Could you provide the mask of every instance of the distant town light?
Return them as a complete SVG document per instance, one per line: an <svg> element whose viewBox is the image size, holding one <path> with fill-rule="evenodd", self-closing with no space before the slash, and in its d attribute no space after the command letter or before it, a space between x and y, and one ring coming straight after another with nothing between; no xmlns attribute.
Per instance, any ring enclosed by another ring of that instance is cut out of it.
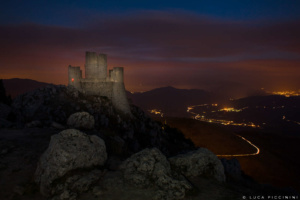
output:
<svg viewBox="0 0 300 200"><path fill-rule="evenodd" d="M281 95L287 97L296 96L300 96L299 90L298 92L296 91L277 91L273 92L269 92L275 95Z"/></svg>

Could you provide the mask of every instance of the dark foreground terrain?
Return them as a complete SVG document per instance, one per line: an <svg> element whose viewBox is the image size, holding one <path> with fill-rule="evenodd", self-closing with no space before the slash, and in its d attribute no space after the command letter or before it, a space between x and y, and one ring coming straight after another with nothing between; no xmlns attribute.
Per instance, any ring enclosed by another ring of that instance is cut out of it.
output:
<svg viewBox="0 0 300 200"><path fill-rule="evenodd" d="M26 128L24 129L0 129L1 159L0 165L1 167L0 175L1 179L0 186L0 199L35 199L42 200L47 198L41 195L39 191L39 187L34 181L34 174L36 170L38 161L41 155L48 147L51 135L58 133L60 130L45 128ZM292 191L280 190L270 186L263 186L255 183L248 178L242 178L235 181L229 178L227 182L221 183L211 178L205 177L196 177L188 180L193 184L195 189L189 192L184 199L197 199L201 200L212 199L242 199L243 195L249 196L261 194L270 195L294 194ZM97 189L97 185L103 184L102 181L107 182L110 178L113 182L119 176L112 173L117 171L105 170L101 169L105 175L96 183L94 183L94 189L89 190L76 198L85 200L100 199L120 199L118 200L129 199L151 199L158 191L151 188L138 188L127 185L120 187L111 187L102 191Z"/></svg>

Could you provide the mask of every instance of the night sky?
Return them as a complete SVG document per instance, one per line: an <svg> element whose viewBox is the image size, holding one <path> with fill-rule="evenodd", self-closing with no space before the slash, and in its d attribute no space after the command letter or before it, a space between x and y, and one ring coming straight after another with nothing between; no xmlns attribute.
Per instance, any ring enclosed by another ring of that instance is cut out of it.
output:
<svg viewBox="0 0 300 200"><path fill-rule="evenodd" d="M174 0L128 1L101 0L97 1L55 0L50 1L8 0L0 2L0 78L4 79L15 78L27 78L49 83L62 84L67 84L67 65L71 65L84 67L85 51L94 51L108 54L108 68L115 66L125 67L125 80L126 88L131 91L143 91L169 85L179 88L213 88L222 85L239 84L259 88L263 87L271 90L294 89L300 89L300 0L242 0L230 1L226 0L214 1L178 1Z"/></svg>

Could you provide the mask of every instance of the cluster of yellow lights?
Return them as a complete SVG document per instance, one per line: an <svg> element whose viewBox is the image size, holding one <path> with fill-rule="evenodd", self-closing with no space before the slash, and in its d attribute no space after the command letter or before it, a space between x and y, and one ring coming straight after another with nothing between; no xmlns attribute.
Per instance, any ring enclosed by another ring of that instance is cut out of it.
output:
<svg viewBox="0 0 300 200"><path fill-rule="evenodd" d="M199 105L189 106L186 111L194 115L195 115L194 119L202 121L211 123L215 123L225 125L230 125L237 126L248 127L259 128L260 126L255 124L251 122L245 123L239 123L232 121L220 119L211 119L207 118L203 115L200 115L192 111L195 107L204 106L209 106L209 104L203 104ZM229 108L224 108L217 111L234 112L240 112L249 107L246 107L241 109ZM218 106L218 104L211 104L211 106ZM211 111L214 112L216 111ZM205 113L204 111L203 113Z"/></svg>
<svg viewBox="0 0 300 200"><path fill-rule="evenodd" d="M225 125L230 125L237 126L248 127L259 128L260 126L255 124L251 122L245 123L237 123L233 121L218 119L209 119L204 117L206 116L197 114L194 118L194 119L202 121L211 123L215 123Z"/></svg>
<svg viewBox="0 0 300 200"><path fill-rule="evenodd" d="M210 104L202 104L198 105L195 105L187 107L187 112L189 112L195 108L195 107L199 107L210 106ZM215 107L219 105L217 104L211 104L211 106Z"/></svg>
<svg viewBox="0 0 300 200"><path fill-rule="evenodd" d="M163 116L163 114L161 110L155 109L151 109L153 110L148 110L149 112L153 114L160 115L162 118Z"/></svg>
<svg viewBox="0 0 300 200"><path fill-rule="evenodd" d="M240 112L243 110L241 109L236 109L231 107L227 108L226 107L224 108L219 110L219 111L232 112Z"/></svg>
<svg viewBox="0 0 300 200"><path fill-rule="evenodd" d="M300 91L277 91L275 92L271 92L272 94L277 95L281 95L287 97L296 96L300 96Z"/></svg>

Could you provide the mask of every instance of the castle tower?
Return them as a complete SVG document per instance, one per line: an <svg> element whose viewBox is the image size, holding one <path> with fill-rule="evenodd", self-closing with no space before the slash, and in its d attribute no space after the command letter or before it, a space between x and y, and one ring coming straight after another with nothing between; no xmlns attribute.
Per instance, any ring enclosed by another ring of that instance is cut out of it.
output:
<svg viewBox="0 0 300 200"><path fill-rule="evenodd" d="M115 82L119 82L123 83L124 80L123 75L123 67L115 67L113 68L114 80Z"/></svg>
<svg viewBox="0 0 300 200"><path fill-rule="evenodd" d="M115 67L111 70L109 70L109 75L110 81L116 82L120 82L120 83L124 82L123 73L123 67Z"/></svg>
<svg viewBox="0 0 300 200"><path fill-rule="evenodd" d="M117 109L122 111L127 114L131 114L130 108L126 94L123 75L123 67L114 67L110 74L111 74L111 81L113 82L112 95L112 102L113 104Z"/></svg>
<svg viewBox="0 0 300 200"><path fill-rule="evenodd" d="M85 76L87 79L106 79L107 75L107 57L105 54L101 54L97 55L97 53L93 52L86 52L85 72L86 73Z"/></svg>
<svg viewBox="0 0 300 200"><path fill-rule="evenodd" d="M70 65L69 64L68 71L68 85L73 86L78 89L80 89L81 85L80 86L81 82L80 84L82 77L82 70L81 72L80 67L74 67Z"/></svg>
<svg viewBox="0 0 300 200"><path fill-rule="evenodd" d="M85 60L86 58L85 65L85 78L88 79L93 79L97 78L97 71L98 55L94 52L86 52Z"/></svg>
<svg viewBox="0 0 300 200"><path fill-rule="evenodd" d="M107 55L105 54L99 54L98 57L98 64L97 62L98 68L98 73L100 74L97 74L99 80L100 79L106 79L107 75Z"/></svg>

